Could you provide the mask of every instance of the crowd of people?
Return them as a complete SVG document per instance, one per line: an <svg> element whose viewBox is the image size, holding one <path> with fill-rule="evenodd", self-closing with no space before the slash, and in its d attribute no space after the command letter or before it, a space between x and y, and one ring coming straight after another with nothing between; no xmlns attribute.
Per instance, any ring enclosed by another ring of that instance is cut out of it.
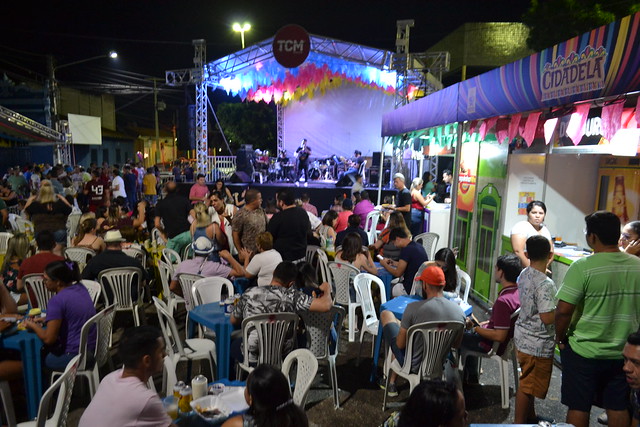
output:
<svg viewBox="0 0 640 427"><path fill-rule="evenodd" d="M230 317L232 324L239 326L245 318L261 313L330 311L334 291L305 260L308 245L324 248L337 260L376 276L381 267L396 278L393 297L421 292L424 298L408 306L400 322L390 311L381 312L382 332L396 359L403 361L409 327L428 321L458 321L466 324L466 331L455 344L465 351L502 354L513 338L522 375L516 397L515 423L532 423L544 418L535 412L535 398L544 399L550 383L555 345L559 347L563 365L562 402L569 407L567 422L586 427L592 402L606 409L610 426L629 425L629 388L638 386L638 343L640 279L640 221L621 226L617 217L610 212L596 212L586 217L585 237L594 254L573 263L558 288L548 274L554 246L544 222L547 207L538 200L527 205L527 219L512 229L513 255L501 255L495 265L495 278L502 285L488 322L480 324L464 315L455 300L461 294L463 274L456 264L455 249L443 247L430 261L423 246L412 240L422 230L422 211L432 200L446 202L450 195L450 171L444 171L442 185L416 178L407 189L403 174L393 176L397 195L381 207L375 207L367 190L355 191L350 197L338 196L331 206L316 207L307 193L297 200L291 188L280 188L274 200L263 201L260 189L250 187L241 194L232 194L221 180L209 187L203 175L196 174L188 195L181 194L174 179L160 188L156 170L127 164L89 168L49 167L11 168L5 177L2 194L16 199L17 214L33 222L36 249L24 232L11 237L1 269L0 308L4 314L13 313L28 301L23 278L34 273L44 275L46 287L56 295L48 302L47 327L28 319L24 325L39 336L48 348L45 367L58 372L79 352L79 333L83 323L96 313L94 305L80 279L96 280L102 270L120 267L139 267L147 286L154 273L123 252L124 247L146 248L144 243L156 228L167 247L187 256L175 267L169 290L181 296L180 273L249 280ZM118 349L125 366L105 378L80 425L99 425L109 408L126 396L136 394L147 402L128 406L130 414L148 411L149 419L167 419L153 394L136 392L160 368L165 346L157 329L141 328L126 333ZM283 425L303 425L304 414L289 403L290 395L265 396L263 388L281 381L268 367L258 367L248 379L248 417L229 420L228 424L267 425L259 421L282 405L292 407ZM414 390L404 410L388 419L388 425L417 425L408 419L418 419L435 392L446 396L449 408L439 425L464 422L464 399L445 384L427 382ZM0 362L0 381L20 378L22 365L17 354L3 352ZM231 360L243 361L242 345L248 347L249 363L257 362L257 337L250 335L247 344L240 339L232 341ZM65 246L89 248L96 254L82 267L62 256ZM374 242L364 230L367 214L382 209ZM478 381L477 360L466 357L463 379L469 384ZM395 376L379 379L389 396L398 395ZM76 231L68 228L67 219L72 212L81 215ZM413 355L420 358L423 351L419 345ZM380 267L375 266L374 257L380 257ZM190 171L180 169L181 179Z"/></svg>

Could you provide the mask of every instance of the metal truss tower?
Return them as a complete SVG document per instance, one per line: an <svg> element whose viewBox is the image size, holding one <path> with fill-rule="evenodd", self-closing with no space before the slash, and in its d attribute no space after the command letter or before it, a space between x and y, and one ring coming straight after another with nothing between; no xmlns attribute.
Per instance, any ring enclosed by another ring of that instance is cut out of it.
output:
<svg viewBox="0 0 640 427"><path fill-rule="evenodd" d="M207 175L208 135L207 110L207 90L205 74L206 43L204 39L193 40L193 44L195 49L194 60L194 71L196 98L195 108L196 124L195 128L196 132L196 148L197 170L201 173Z"/></svg>
<svg viewBox="0 0 640 427"><path fill-rule="evenodd" d="M276 156L280 156L279 155L281 151L285 151L284 136L284 107L278 102L277 107L277 151Z"/></svg>

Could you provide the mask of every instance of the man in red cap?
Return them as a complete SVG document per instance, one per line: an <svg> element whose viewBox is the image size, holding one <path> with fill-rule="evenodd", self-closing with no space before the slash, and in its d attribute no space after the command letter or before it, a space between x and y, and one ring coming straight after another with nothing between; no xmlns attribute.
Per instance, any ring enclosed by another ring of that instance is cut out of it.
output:
<svg viewBox="0 0 640 427"><path fill-rule="evenodd" d="M441 322L457 321L465 323L465 314L458 305L444 297L443 290L445 283L444 271L438 266L429 266L423 270L418 279L422 282L423 295L426 295L426 299L408 304L400 322L392 312L386 310L381 313L381 320L383 327L383 336L385 340L389 344L396 359L403 365L407 340L407 330L412 326L420 323L436 321ZM420 339L415 344L411 372L417 372L422 359L423 343ZM388 395L392 397L399 395L395 384L397 375L392 372L389 383ZM385 385L385 379L381 378L379 382L382 389ZM460 342L456 342L455 347L459 346Z"/></svg>

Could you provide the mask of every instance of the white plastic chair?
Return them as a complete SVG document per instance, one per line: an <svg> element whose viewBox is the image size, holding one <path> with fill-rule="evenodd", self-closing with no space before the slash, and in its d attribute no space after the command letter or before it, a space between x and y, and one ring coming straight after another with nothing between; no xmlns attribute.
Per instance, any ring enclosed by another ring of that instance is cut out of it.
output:
<svg viewBox="0 0 640 427"><path fill-rule="evenodd" d="M89 260L96 255L96 252L91 249L82 247L68 247L64 249L64 257L70 260L78 263L79 269L81 272L85 267Z"/></svg>
<svg viewBox="0 0 640 427"><path fill-rule="evenodd" d="M363 316L363 323L360 336L360 346L356 365L358 365L362 349L363 341L365 332L371 334L373 338L378 335L379 321L376 308L373 301L372 290L372 286L375 282L379 289L381 304L386 303L386 292L383 281L372 274L364 273L359 273L354 279L354 286L359 297ZM372 357L375 344L375 337L372 340Z"/></svg>
<svg viewBox="0 0 640 427"><path fill-rule="evenodd" d="M193 306L215 302L219 302L222 298L223 290L226 290L226 295L231 297L234 293L234 288L231 281L222 277L206 277L197 280L193 283L192 288Z"/></svg>
<svg viewBox="0 0 640 427"><path fill-rule="evenodd" d="M139 268L133 267L118 267L101 271L98 277L98 282L102 285L105 304L108 305L115 303L117 312L125 311L132 313L135 326L140 326L141 322L140 317L139 310L142 304L143 297L142 292L142 272ZM132 295L132 290L135 286L137 290L137 300L134 302Z"/></svg>
<svg viewBox="0 0 640 427"><path fill-rule="evenodd" d="M2 400L5 418L8 426L12 427L16 426L15 414L14 409L11 391L9 385L8 381L0 381L0 400ZM2 417L0 417L0 423L2 423Z"/></svg>
<svg viewBox="0 0 640 427"><path fill-rule="evenodd" d="M327 312L323 313L307 311L300 313L304 323L307 336L307 346L319 361L327 361L329 366L334 403L334 409L340 408L339 393L336 366L336 360L338 353L340 337L340 332L337 333L335 346L333 352L330 350L331 330L332 325L340 325L345 315L345 308L338 306L334 306Z"/></svg>
<svg viewBox="0 0 640 427"><path fill-rule="evenodd" d="M167 242L165 240L160 232L157 228L153 228L151 233L152 239L152 241L154 241L159 245L166 245Z"/></svg>
<svg viewBox="0 0 640 427"><path fill-rule="evenodd" d="M460 298L466 303L468 302L468 298L470 291L472 282L469 274L462 270L457 268L457 272L458 278L460 284L460 288L455 289L459 296L462 290L462 286L464 286L464 292Z"/></svg>
<svg viewBox="0 0 640 427"><path fill-rule="evenodd" d="M500 373L501 395L501 402L502 408L509 408L509 363L512 364L514 379L514 390L517 392L519 386L518 363L513 339L510 339L502 355L498 355L497 353L501 343L495 341L489 353L472 351L461 348L460 365L462 370L468 356L473 356L478 358L478 368L480 368L480 360L483 358L494 360L498 363ZM512 323L519 316L520 308L518 308L511 316Z"/></svg>
<svg viewBox="0 0 640 427"><path fill-rule="evenodd" d="M192 245L192 243L189 243L183 250L181 258L183 261L188 259L192 259L194 257L194 253Z"/></svg>
<svg viewBox="0 0 640 427"><path fill-rule="evenodd" d="M31 307L37 307L46 312L48 302L54 294L54 293L47 289L44 283L44 276L41 274L30 274L23 277L23 281L27 291ZM32 299L33 296L36 300Z"/></svg>
<svg viewBox="0 0 640 427"><path fill-rule="evenodd" d="M70 247L73 239L76 236L80 220L82 213L71 213L67 218L66 224L67 238L67 247Z"/></svg>
<svg viewBox="0 0 640 427"><path fill-rule="evenodd" d="M166 263L172 266L176 266L177 265L182 261L180 255L178 252L172 249L168 248L163 248L162 251L161 255L161 259Z"/></svg>
<svg viewBox="0 0 640 427"><path fill-rule="evenodd" d="M373 245L377 238L377 226L381 213L381 212L377 210L373 210L367 214L365 221L364 231L368 236L368 244Z"/></svg>
<svg viewBox="0 0 640 427"><path fill-rule="evenodd" d="M308 263L313 266L314 266L314 261L316 257L317 250L321 248L320 247L315 245L308 245L306 249L305 260Z"/></svg>
<svg viewBox="0 0 640 427"><path fill-rule="evenodd" d="M268 364L280 369L282 364L285 340L295 334L299 317L294 313L265 313L245 318L242 323L243 349L243 362L237 363L237 378L240 378L241 369L249 373L258 365L263 364ZM252 331L257 332L259 351L257 363L255 366L249 361L249 355L248 344L249 336Z"/></svg>
<svg viewBox="0 0 640 427"><path fill-rule="evenodd" d="M194 339L187 339L183 342L179 337L178 330L174 319L169 312L165 303L156 297L152 297L156 308L159 321L165 342L167 353L172 359L175 366L180 362L191 362L195 360L208 360L212 379L216 375L213 367L216 362L215 349L215 343L208 339L192 338ZM165 384L162 389L166 389Z"/></svg>
<svg viewBox="0 0 640 427"><path fill-rule="evenodd" d="M294 404L304 409L308 393L318 370L318 361L313 353L307 349L297 349L288 354L283 362L281 370L287 379L288 383L291 384L290 373L294 362L296 366L295 386L292 392L292 396Z"/></svg>
<svg viewBox="0 0 640 427"><path fill-rule="evenodd" d="M191 311L194 306L192 296L193 296L192 289L194 283L198 280L203 278L203 276L195 274L185 273L180 273L177 277L181 287L187 311Z"/></svg>
<svg viewBox="0 0 640 427"><path fill-rule="evenodd" d="M172 265L162 261L163 260L158 260L158 268L160 276L162 286L163 290L163 296L167 303L169 311L173 317L173 315L175 310L178 304L186 304L185 299L177 295L170 290L170 281L174 271Z"/></svg>
<svg viewBox="0 0 640 427"><path fill-rule="evenodd" d="M433 260L435 256L435 250L440 237L437 233L428 232L422 233L414 236L413 241L423 246L427 254L429 260Z"/></svg>
<svg viewBox="0 0 640 427"><path fill-rule="evenodd" d="M327 255L320 247L316 251L316 263L314 266L321 282L322 283L326 283L324 282L330 283L330 275L328 267L328 263L329 263Z"/></svg>
<svg viewBox="0 0 640 427"><path fill-rule="evenodd" d="M176 369L175 363L171 357L167 355L164 359L163 380L164 385L165 383L165 389L162 389L166 396L171 396L173 393L173 386L178 382L177 378Z"/></svg>
<svg viewBox="0 0 640 427"><path fill-rule="evenodd" d="M35 421L30 421L18 424L18 427L34 427L57 426L67 426L67 417L78 365L80 356L78 355L73 358L68 364L64 372L44 393L40 401L37 417ZM59 388L60 390L55 400L55 409L53 415L49 418L51 402Z"/></svg>
<svg viewBox="0 0 640 427"><path fill-rule="evenodd" d="M79 349L80 349L80 357L77 369L77 375L86 377L89 384L89 391L91 399L94 395L100 382L99 370L108 360L113 321L115 313L115 305L111 305L98 313L85 322L81 330ZM96 329L96 343L93 355L95 361L90 369L87 366L87 356L90 351L88 347L88 343L89 335L92 329ZM52 374L52 381L63 373L54 371Z"/></svg>
<svg viewBox="0 0 640 427"><path fill-rule="evenodd" d="M360 272L356 267L347 263L337 262L329 262L328 266L331 276L332 283L335 290L335 295L334 302L339 305L346 306L348 310L348 330L349 342L355 342L356 317L355 314L356 308L360 306L359 298L356 292L356 300L352 302L349 288L352 286L353 280Z"/></svg>
<svg viewBox="0 0 640 427"><path fill-rule="evenodd" d="M9 221L11 226L14 232L25 233L33 235L34 230L34 226L32 222L23 218L18 215L11 214L9 217Z"/></svg>
<svg viewBox="0 0 640 427"><path fill-rule="evenodd" d="M407 330L407 342L403 366L394 358L391 362L392 354L390 347L385 364L386 384L383 403L383 411L386 410L386 403L390 374L392 370L410 382L410 393L422 380L443 378L445 362L454 344L458 342L464 329L464 323L456 321L450 322L427 322L414 325ZM422 338L423 347L422 352L422 359L417 373L411 373L412 364L416 339Z"/></svg>
<svg viewBox="0 0 640 427"><path fill-rule="evenodd" d="M146 262L147 258L145 253L144 250L131 247L130 248L126 248L122 250L125 254L129 256L138 260L141 264L144 269L146 269Z"/></svg>
<svg viewBox="0 0 640 427"><path fill-rule="evenodd" d="M82 279L81 283L84 285L92 299L94 306L98 304L102 291L102 287L99 282L91 280L86 279Z"/></svg>
<svg viewBox="0 0 640 427"><path fill-rule="evenodd" d="M5 255L7 251L8 243L9 239L13 238L13 234L9 232L0 232L0 255Z"/></svg>

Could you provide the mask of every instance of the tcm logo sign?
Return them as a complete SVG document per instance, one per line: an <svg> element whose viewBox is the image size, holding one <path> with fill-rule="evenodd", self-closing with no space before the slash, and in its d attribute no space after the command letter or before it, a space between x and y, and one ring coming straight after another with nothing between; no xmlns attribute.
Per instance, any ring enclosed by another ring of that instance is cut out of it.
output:
<svg viewBox="0 0 640 427"><path fill-rule="evenodd" d="M273 41L272 48L273 54L278 63L287 68L294 68L300 66L306 59L310 51L310 39L308 34L305 29L297 25L287 25L279 30L276 34Z"/></svg>

